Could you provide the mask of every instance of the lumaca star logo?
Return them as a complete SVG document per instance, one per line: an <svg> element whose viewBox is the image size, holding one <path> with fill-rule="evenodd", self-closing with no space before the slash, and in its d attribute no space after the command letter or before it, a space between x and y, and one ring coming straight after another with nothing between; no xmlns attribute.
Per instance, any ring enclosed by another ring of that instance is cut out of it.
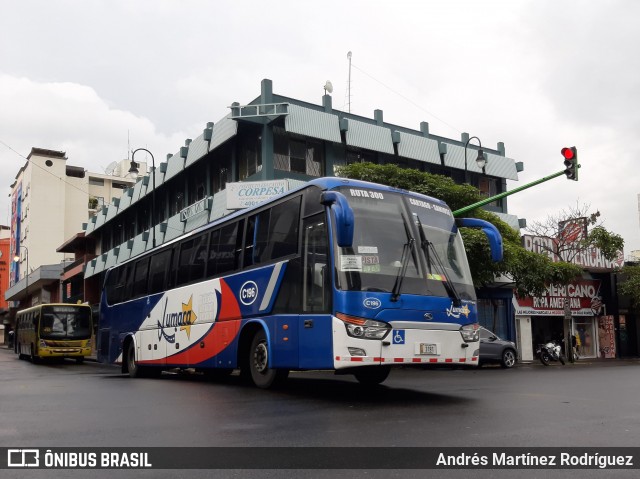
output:
<svg viewBox="0 0 640 479"><path fill-rule="evenodd" d="M193 310L192 305L192 295L187 303L182 303L182 324L179 331L186 331L188 337L190 340L190 329L197 319L197 316Z"/></svg>
<svg viewBox="0 0 640 479"><path fill-rule="evenodd" d="M471 313L471 311L468 306L469 305L465 304L461 307L455 307L453 303L452 303L450 307L446 309L446 314L451 317L458 318L462 315L464 315L466 319L467 318L468 318Z"/></svg>

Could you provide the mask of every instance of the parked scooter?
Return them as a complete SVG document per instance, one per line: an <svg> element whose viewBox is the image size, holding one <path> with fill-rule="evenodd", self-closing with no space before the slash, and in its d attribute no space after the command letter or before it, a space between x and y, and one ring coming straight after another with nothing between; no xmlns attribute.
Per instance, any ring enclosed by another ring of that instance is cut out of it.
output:
<svg viewBox="0 0 640 479"><path fill-rule="evenodd" d="M562 354L562 350L561 345L559 341L554 340L548 342L544 344L539 345L536 352L540 360L543 365L547 366L553 361L559 361L563 365L565 365L565 360Z"/></svg>

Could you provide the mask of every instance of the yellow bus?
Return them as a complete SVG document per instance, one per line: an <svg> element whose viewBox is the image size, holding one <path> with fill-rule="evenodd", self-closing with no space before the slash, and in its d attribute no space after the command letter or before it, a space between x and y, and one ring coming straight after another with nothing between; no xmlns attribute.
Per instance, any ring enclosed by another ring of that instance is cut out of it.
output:
<svg viewBox="0 0 640 479"><path fill-rule="evenodd" d="M81 363L91 352L92 319L90 306L75 304L42 304L18 312L16 318L15 352L19 355L20 359L30 359L35 363L44 358L75 358L77 363Z"/></svg>

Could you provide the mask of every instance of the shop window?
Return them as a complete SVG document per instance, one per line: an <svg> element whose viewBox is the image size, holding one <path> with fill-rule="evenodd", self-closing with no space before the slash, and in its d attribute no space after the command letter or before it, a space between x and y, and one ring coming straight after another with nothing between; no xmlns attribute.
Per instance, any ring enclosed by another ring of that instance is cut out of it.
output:
<svg viewBox="0 0 640 479"><path fill-rule="evenodd" d="M477 302L478 318L480 325L492 331L501 338L506 339L510 338L507 322L507 304L505 299L482 299L478 298Z"/></svg>

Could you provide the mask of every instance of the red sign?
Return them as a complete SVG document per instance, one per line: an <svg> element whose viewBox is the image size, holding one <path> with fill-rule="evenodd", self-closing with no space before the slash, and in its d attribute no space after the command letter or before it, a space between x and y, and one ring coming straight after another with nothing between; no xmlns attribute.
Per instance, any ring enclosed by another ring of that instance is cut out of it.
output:
<svg viewBox="0 0 640 479"><path fill-rule="evenodd" d="M598 330L599 352L599 356L602 358L615 358L616 354L615 341L614 316L602 316L598 318Z"/></svg>
<svg viewBox="0 0 640 479"><path fill-rule="evenodd" d="M595 308L599 311L602 305L600 294L601 280L588 280L584 279L573 282L566 286L548 286L544 294L539 297L535 297L515 298L516 304L516 315L559 316L564 316L565 312L565 304L568 299L572 316L593 316Z"/></svg>

